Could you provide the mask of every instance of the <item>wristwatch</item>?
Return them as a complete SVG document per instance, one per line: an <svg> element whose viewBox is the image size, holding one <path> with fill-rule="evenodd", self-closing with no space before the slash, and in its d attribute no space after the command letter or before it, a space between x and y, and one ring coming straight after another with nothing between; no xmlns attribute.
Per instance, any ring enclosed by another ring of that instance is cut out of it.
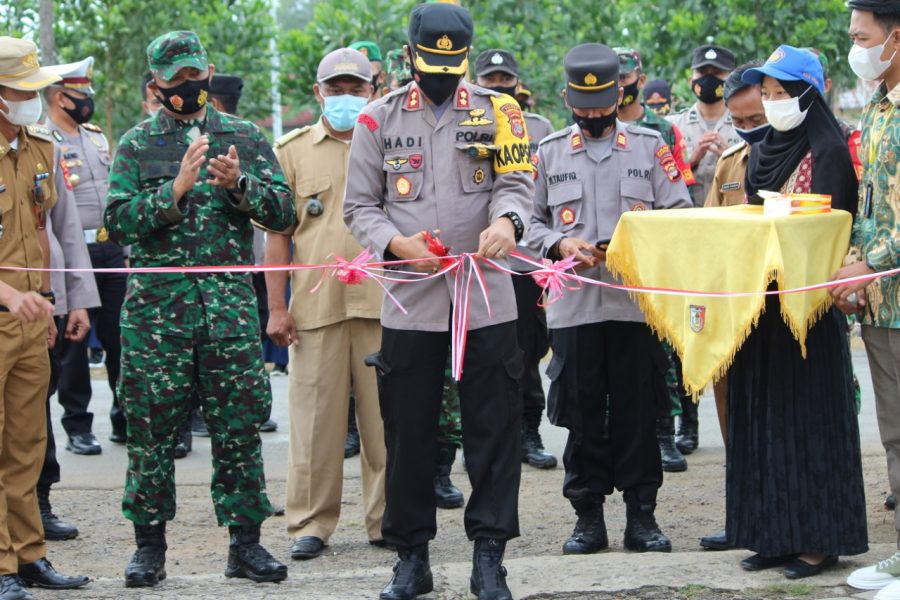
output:
<svg viewBox="0 0 900 600"><path fill-rule="evenodd" d="M501 217L505 217L509 219L513 224L515 229L515 240L517 243L522 239L524 232L524 224L522 220L517 213L511 211L503 214Z"/></svg>
<svg viewBox="0 0 900 600"><path fill-rule="evenodd" d="M234 195L245 194L247 187L247 176L242 173L236 181L235 187L227 189L228 193Z"/></svg>
<svg viewBox="0 0 900 600"><path fill-rule="evenodd" d="M39 293L43 298L47 299L50 303L55 305L56 299L55 293L52 289L48 291L40 291Z"/></svg>

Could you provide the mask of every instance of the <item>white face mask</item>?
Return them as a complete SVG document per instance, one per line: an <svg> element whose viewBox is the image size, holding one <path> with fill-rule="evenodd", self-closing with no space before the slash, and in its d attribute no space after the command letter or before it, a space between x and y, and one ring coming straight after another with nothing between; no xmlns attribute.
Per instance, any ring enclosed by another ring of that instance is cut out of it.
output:
<svg viewBox="0 0 900 600"><path fill-rule="evenodd" d="M42 103L39 95L31 99L17 102L4 99L2 100L7 106L9 112L3 112L0 109L0 114L11 124L19 126L29 126L37 123L42 113Z"/></svg>
<svg viewBox="0 0 900 600"><path fill-rule="evenodd" d="M812 87L798 97L774 101L763 101L763 106L767 119L773 128L783 132L791 130L802 124L805 119L808 112L808 107L805 111L800 109L800 98L812 89Z"/></svg>
<svg viewBox="0 0 900 600"><path fill-rule="evenodd" d="M869 48L864 48L854 44L848 55L848 62L855 74L861 78L870 81L880 79L884 72L889 68L896 53L896 50L887 61L881 60L881 56L887 44L891 37L889 36L883 44Z"/></svg>

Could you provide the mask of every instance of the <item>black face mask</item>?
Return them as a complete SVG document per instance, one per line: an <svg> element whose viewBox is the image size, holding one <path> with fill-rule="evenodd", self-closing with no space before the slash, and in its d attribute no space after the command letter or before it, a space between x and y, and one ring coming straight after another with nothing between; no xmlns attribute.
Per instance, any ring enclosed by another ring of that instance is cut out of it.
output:
<svg viewBox="0 0 900 600"><path fill-rule="evenodd" d="M443 104L456 90L462 76L449 74L424 74L413 68L413 72L418 75L418 79L417 84L427 98L437 105Z"/></svg>
<svg viewBox="0 0 900 600"><path fill-rule="evenodd" d="M635 82L622 87L623 93L623 98L622 102L619 106L619 108L624 108L634 103L638 99L639 95L638 80L633 81Z"/></svg>
<svg viewBox="0 0 900 600"><path fill-rule="evenodd" d="M608 115L594 118L581 117L573 112L572 115L574 122L583 130L588 132L592 138L600 138L608 128L615 125L617 117L617 111L614 111Z"/></svg>
<svg viewBox="0 0 900 600"><path fill-rule="evenodd" d="M63 111L71 117L75 123L80 124L88 123L94 113L95 107L93 98L89 97L83 98L78 98L65 93L64 96L70 100L75 106L71 109L63 107Z"/></svg>
<svg viewBox="0 0 900 600"><path fill-rule="evenodd" d="M499 93L508 95L515 98L516 86L507 87L499 86L492 86L487 88Z"/></svg>
<svg viewBox="0 0 900 600"><path fill-rule="evenodd" d="M209 78L199 80L187 80L172 88L165 89L157 86L158 91L162 94L161 103L170 111L176 114L190 115L199 111L207 104L210 82Z"/></svg>
<svg viewBox="0 0 900 600"><path fill-rule="evenodd" d="M708 74L692 80L692 89L697 98L702 102L708 104L713 104L723 100L724 96L724 80L712 74Z"/></svg>

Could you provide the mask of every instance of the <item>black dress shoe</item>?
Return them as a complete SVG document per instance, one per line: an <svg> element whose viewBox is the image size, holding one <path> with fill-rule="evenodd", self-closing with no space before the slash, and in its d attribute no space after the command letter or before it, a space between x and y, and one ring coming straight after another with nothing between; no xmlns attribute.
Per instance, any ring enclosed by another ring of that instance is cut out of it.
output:
<svg viewBox="0 0 900 600"><path fill-rule="evenodd" d="M387 543L384 539L379 539L377 540L369 540L369 544L375 547L388 550L396 551L396 547L392 545Z"/></svg>
<svg viewBox="0 0 900 600"><path fill-rule="evenodd" d="M732 548L728 543L726 530L724 529L708 536L701 537L700 542L700 546L710 550L727 550Z"/></svg>
<svg viewBox="0 0 900 600"><path fill-rule="evenodd" d="M66 444L66 449L76 454L83 455L97 455L101 454L102 450L101 446L92 432L74 434L70 436Z"/></svg>
<svg viewBox="0 0 900 600"><path fill-rule="evenodd" d="M291 557L296 560L306 560L315 558L321 555L325 545L322 539L314 536L303 536L295 540L291 547Z"/></svg>
<svg viewBox="0 0 900 600"><path fill-rule="evenodd" d="M787 565L782 572L788 579L799 579L814 576L837 564L838 560L838 556L834 555L828 555L820 562L814 565L802 560L798 557Z"/></svg>
<svg viewBox="0 0 900 600"><path fill-rule="evenodd" d="M889 510L895 510L896 506L896 498L894 494L890 494L885 497L884 504L885 508Z"/></svg>
<svg viewBox="0 0 900 600"><path fill-rule="evenodd" d="M744 570L753 572L773 568L791 563L795 559L797 555L789 555L770 557L764 556L760 554L755 554L752 556L741 560L740 565Z"/></svg>
<svg viewBox="0 0 900 600"><path fill-rule="evenodd" d="M46 558L42 558L32 563L18 565L18 576L24 581L27 586L33 586L50 589L72 589L79 588L89 583L90 579L85 576L68 576L58 572Z"/></svg>
<svg viewBox="0 0 900 600"><path fill-rule="evenodd" d="M127 434L124 432L117 431L114 429L108 436L109 441L114 442L112 443L123 445L127 443Z"/></svg>
<svg viewBox="0 0 900 600"><path fill-rule="evenodd" d="M26 591L24 582L15 574L0 575L0 600L33 600L32 596Z"/></svg>
<svg viewBox="0 0 900 600"><path fill-rule="evenodd" d="M278 426L277 422L270 418L260 425L259 430L261 432L274 432L277 430Z"/></svg>

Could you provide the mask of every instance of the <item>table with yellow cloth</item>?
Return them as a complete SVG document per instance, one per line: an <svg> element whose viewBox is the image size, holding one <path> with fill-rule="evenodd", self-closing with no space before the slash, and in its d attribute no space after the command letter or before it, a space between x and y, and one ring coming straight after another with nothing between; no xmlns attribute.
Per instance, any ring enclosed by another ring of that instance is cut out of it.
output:
<svg viewBox="0 0 900 600"><path fill-rule="evenodd" d="M781 291L826 282L840 266L848 248L852 218L846 211L782 217L764 217L762 206L741 205L732 207L628 212L621 217L607 252L607 267L627 285L703 292L756 293L734 297L633 293L649 324L660 337L669 341L681 357L685 387L695 398L707 384L724 375L766 305L764 293L774 280ZM781 295L781 314L806 356L805 340L808 330L832 304L827 289Z"/></svg>

